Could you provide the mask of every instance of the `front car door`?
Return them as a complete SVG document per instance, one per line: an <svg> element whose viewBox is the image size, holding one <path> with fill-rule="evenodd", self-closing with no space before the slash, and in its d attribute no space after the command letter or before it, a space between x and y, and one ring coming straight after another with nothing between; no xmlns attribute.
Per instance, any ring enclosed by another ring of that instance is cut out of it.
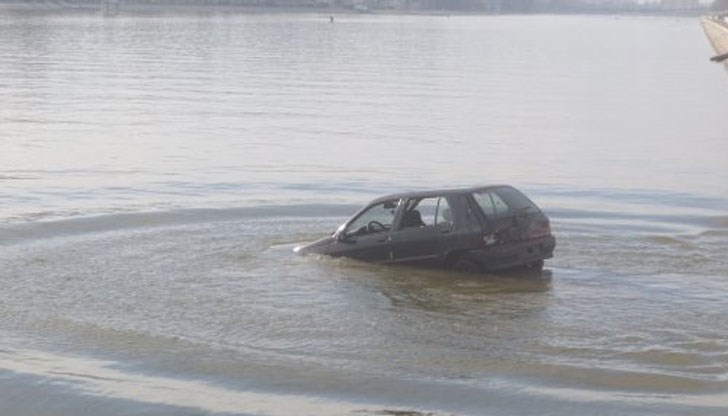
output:
<svg viewBox="0 0 728 416"><path fill-rule="evenodd" d="M371 262L387 262L391 260L391 235L397 210L399 205L398 198L374 204L368 207L346 224L341 236L337 240L337 249L335 255L348 257Z"/></svg>

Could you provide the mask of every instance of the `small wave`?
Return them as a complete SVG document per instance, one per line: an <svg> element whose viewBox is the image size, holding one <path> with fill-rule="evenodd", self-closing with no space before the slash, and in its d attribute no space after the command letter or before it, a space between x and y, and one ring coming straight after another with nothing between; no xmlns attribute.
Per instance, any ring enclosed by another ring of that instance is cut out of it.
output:
<svg viewBox="0 0 728 416"><path fill-rule="evenodd" d="M29 180L36 179L36 178L28 176L7 175L1 175L0 173L0 180Z"/></svg>
<svg viewBox="0 0 728 416"><path fill-rule="evenodd" d="M571 199L582 201L592 201L610 204L617 203L627 205L648 207L652 206L681 208L682 207L702 207L710 209L723 210L728 203L725 198L681 192L646 189L613 189L607 188L595 189L573 188L547 188L543 187L532 191L536 195L541 195L546 198L554 198L558 200Z"/></svg>
<svg viewBox="0 0 728 416"><path fill-rule="evenodd" d="M1 234L0 245L6 245L30 240L133 229L176 226L192 224L234 221L243 219L290 218L306 217L311 218L338 218L350 215L359 207L345 204L307 204L303 205L272 205L214 209L184 209L152 212L122 213L81 217L51 221L4 225L0 227Z"/></svg>
<svg viewBox="0 0 728 416"><path fill-rule="evenodd" d="M666 406L689 406L697 409L714 408L724 408L728 401L728 397L725 393L705 394L680 394L648 393L628 391L614 391L610 390L598 391L576 388L544 386L540 387L521 387L521 392L537 396L558 398L573 403L581 402L594 404L599 403L616 403L632 405L655 405L660 404Z"/></svg>
<svg viewBox="0 0 728 416"><path fill-rule="evenodd" d="M714 225L724 225L728 228L728 218L718 217L708 215L672 214L668 215L648 212L643 213L589 210L583 209L558 208L548 210L548 214L556 218L569 219L592 219L615 220L632 220L645 222L664 223L686 224L707 226Z"/></svg>
<svg viewBox="0 0 728 416"><path fill-rule="evenodd" d="M300 414L330 415L361 414L400 415L436 415L429 412L421 412L416 409L387 409L373 403L352 402L340 399L336 400L298 394L239 390L202 381L175 378L138 373L118 368L118 363L93 359L65 356L47 352L24 350L20 351L4 351L0 353L0 368L20 374L34 376L49 380L55 384L73 387L83 394L106 398L129 400L138 403L157 404L192 409L198 409L208 413L279 415L290 415L293 408Z"/></svg>
<svg viewBox="0 0 728 416"><path fill-rule="evenodd" d="M682 249L688 250L697 248L697 245L691 242L676 236L664 235L655 235L651 236L648 236L644 239L647 241L654 244L661 245L673 246Z"/></svg>
<svg viewBox="0 0 728 416"><path fill-rule="evenodd" d="M707 230L700 233L699 234L700 237L728 237L728 229L710 229L712 230Z"/></svg>
<svg viewBox="0 0 728 416"><path fill-rule="evenodd" d="M662 244L676 243L678 239L669 235L690 234L695 235L718 228L728 227L728 217L718 217L706 214L682 213L669 214L602 211L583 209L560 208L547 211L547 213L554 222L556 229L576 230L609 234L618 233L624 233L648 235L652 234L661 236L655 238L654 242Z"/></svg>
<svg viewBox="0 0 728 416"><path fill-rule="evenodd" d="M653 365L664 367L670 367L684 369L688 368L694 372L704 373L707 368L714 364L709 356L688 351L671 350L652 347L640 350L624 352L617 355L617 358L632 360L642 363L649 363Z"/></svg>
<svg viewBox="0 0 728 416"><path fill-rule="evenodd" d="M725 198L714 196L662 190L626 189L557 189L544 188L533 191L534 196L544 198L542 205L548 215L557 222L570 226L575 224L583 228L586 224L590 230L604 229L607 234L615 231L642 234L696 234L706 229L721 228L728 227L728 218L725 214L725 207L728 203Z"/></svg>
<svg viewBox="0 0 728 416"><path fill-rule="evenodd" d="M94 123L84 121L63 119L37 118L11 118L13 117L7 119L7 122L20 124L53 125L93 125Z"/></svg>

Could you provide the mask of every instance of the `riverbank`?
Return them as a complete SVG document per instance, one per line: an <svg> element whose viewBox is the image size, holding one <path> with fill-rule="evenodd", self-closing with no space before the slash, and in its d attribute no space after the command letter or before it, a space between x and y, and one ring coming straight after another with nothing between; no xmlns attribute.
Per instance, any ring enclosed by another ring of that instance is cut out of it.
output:
<svg viewBox="0 0 728 416"><path fill-rule="evenodd" d="M728 24L725 19L725 15L718 16L712 16L701 19L701 23L706 35L708 38L716 53L716 56L728 53ZM728 69L728 59L722 61Z"/></svg>

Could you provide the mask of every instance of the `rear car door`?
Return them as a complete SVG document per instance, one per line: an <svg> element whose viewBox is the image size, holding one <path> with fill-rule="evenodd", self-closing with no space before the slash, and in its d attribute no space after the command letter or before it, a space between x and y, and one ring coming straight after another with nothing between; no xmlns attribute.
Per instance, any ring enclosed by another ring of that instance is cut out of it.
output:
<svg viewBox="0 0 728 416"><path fill-rule="evenodd" d="M443 196L426 197L410 198L405 201L402 208L402 214L396 227L396 231L391 234L392 254L394 262L430 266L436 266L442 261L443 243L443 236L452 232L452 212L447 198Z"/></svg>

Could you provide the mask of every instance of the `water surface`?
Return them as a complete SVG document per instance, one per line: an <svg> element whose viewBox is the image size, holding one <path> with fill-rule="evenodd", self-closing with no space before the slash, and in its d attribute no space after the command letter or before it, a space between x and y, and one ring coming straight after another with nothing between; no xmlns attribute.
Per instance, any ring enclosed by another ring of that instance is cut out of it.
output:
<svg viewBox="0 0 728 416"><path fill-rule="evenodd" d="M596 16L472 17L339 16L334 24L319 15L94 16L4 14L0 16L0 90L4 99L0 111L0 332L0 409L19 415L76 414L84 408L98 414L385 414L405 409L436 414L723 414L728 406L728 259L728 173L725 114L728 83L723 70L706 62L711 51L694 19ZM446 272L372 266L349 261L293 256L292 247L330 232L368 199L397 190L509 182L526 191L551 217L559 248L542 275L464 276Z"/></svg>

